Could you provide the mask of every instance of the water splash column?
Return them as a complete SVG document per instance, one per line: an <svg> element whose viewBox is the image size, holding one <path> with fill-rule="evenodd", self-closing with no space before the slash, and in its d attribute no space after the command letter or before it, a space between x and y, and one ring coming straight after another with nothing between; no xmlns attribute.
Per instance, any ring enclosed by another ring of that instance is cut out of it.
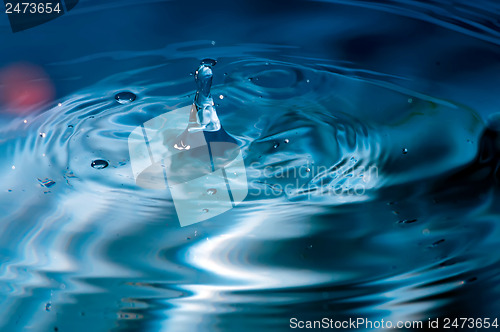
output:
<svg viewBox="0 0 500 332"><path fill-rule="evenodd" d="M194 75L197 89L192 105L165 113L146 122L129 136L129 148L132 166L137 185L145 188L166 189L170 191L181 226L185 226L214 217L231 209L244 200L248 193L248 187L245 166L237 140L225 131L218 116L210 93L213 75L211 65L203 61Z"/></svg>

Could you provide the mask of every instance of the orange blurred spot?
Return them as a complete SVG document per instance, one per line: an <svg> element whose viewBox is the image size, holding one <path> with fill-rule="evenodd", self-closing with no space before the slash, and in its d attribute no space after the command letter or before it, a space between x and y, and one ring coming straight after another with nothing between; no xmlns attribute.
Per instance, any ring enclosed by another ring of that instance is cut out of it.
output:
<svg viewBox="0 0 500 332"><path fill-rule="evenodd" d="M43 69L35 65L27 63L17 63L6 67L0 71L0 101L5 105L1 108L11 113L26 113L35 110L36 107L51 101L54 96L54 88L50 79Z"/></svg>

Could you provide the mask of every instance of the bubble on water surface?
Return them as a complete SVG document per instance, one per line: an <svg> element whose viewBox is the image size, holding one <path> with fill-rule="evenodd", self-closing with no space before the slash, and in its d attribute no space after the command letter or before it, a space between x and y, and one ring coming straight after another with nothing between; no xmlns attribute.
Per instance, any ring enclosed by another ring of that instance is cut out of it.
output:
<svg viewBox="0 0 500 332"><path fill-rule="evenodd" d="M118 103L122 104L126 104L131 102L135 100L136 99L136 95L134 93L125 91L126 92L121 92L115 95L115 99Z"/></svg>
<svg viewBox="0 0 500 332"><path fill-rule="evenodd" d="M92 160L91 167L92 167L96 169L103 169L107 167L108 167L109 163L107 161L103 160L94 160L93 162Z"/></svg>
<svg viewBox="0 0 500 332"><path fill-rule="evenodd" d="M205 65L211 66L215 66L217 64L217 60L209 58L206 58L202 60L200 64Z"/></svg>

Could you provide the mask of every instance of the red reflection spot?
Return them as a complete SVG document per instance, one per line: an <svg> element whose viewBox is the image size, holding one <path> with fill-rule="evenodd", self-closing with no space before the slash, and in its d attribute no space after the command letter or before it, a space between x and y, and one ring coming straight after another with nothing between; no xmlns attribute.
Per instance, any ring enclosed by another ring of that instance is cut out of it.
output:
<svg viewBox="0 0 500 332"><path fill-rule="evenodd" d="M0 100L4 105L0 108L12 113L24 113L35 110L35 107L51 101L54 96L54 89L51 81L47 74L39 67L32 64L24 63L17 63L4 68L0 72Z"/></svg>

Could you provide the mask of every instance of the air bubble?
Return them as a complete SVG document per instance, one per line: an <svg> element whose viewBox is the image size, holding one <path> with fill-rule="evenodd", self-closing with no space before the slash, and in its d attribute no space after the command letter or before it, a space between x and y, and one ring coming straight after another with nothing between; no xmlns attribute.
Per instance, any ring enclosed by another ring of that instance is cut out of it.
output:
<svg viewBox="0 0 500 332"><path fill-rule="evenodd" d="M126 104L131 102L135 100L136 99L136 95L134 93L125 91L126 92L121 92L115 95L115 99L118 103L122 104Z"/></svg>
<svg viewBox="0 0 500 332"><path fill-rule="evenodd" d="M285 139L284 142L284 143L288 144L289 143L289 139Z"/></svg>
<svg viewBox="0 0 500 332"><path fill-rule="evenodd" d="M275 143L273 146L274 150L275 149L279 147L279 143Z"/></svg>
<svg viewBox="0 0 500 332"><path fill-rule="evenodd" d="M402 149L402 154L407 154L408 152L409 151L405 148Z"/></svg>

